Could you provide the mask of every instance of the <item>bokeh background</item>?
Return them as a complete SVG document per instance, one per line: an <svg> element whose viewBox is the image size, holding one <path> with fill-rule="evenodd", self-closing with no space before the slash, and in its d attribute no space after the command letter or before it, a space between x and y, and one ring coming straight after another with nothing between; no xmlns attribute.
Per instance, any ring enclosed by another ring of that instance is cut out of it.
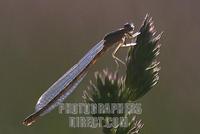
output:
<svg viewBox="0 0 200 134"><path fill-rule="evenodd" d="M147 12L153 17L156 28L158 32L165 31L161 40L162 46L159 58L161 62L162 69L160 73L160 79L159 84L155 87L149 93L139 100L142 104L143 112L142 117L145 126L142 130L142 134L178 134L199 133L200 111L200 91L199 87L200 81L200 64L199 60L200 56L200 23L199 8L200 2L197 0L145 0L78 0L0 0L0 134L9 134L13 133L18 134L52 134L75 133L88 134L92 133L101 134L101 129L75 129L69 128L67 123L68 119L63 115L59 115L56 109L31 127L25 127L20 122L29 114L34 111L35 104L39 96L56 80L75 63L98 41L102 39L105 34L120 27L127 22L134 22L137 31L138 30ZM95 71L105 68L112 70L115 64L109 53L99 60L91 69L88 75L73 94L66 100L69 102L78 102L82 101L82 91L86 89L90 79L94 79L93 75ZM124 49L118 54L123 55Z"/></svg>

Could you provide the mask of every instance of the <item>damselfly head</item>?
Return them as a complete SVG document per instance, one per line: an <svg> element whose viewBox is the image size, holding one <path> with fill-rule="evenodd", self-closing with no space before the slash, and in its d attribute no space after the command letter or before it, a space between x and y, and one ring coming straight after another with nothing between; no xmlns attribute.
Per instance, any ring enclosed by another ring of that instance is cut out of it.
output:
<svg viewBox="0 0 200 134"><path fill-rule="evenodd" d="M127 23L123 25L125 26L124 27L125 31L129 33L133 33L134 28L134 24L132 23Z"/></svg>

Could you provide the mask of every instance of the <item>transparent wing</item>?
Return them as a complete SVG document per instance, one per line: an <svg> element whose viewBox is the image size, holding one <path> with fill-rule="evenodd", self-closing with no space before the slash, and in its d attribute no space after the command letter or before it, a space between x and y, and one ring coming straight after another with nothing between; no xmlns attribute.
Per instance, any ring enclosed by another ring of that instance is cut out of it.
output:
<svg viewBox="0 0 200 134"><path fill-rule="evenodd" d="M80 83L84 76L79 79L81 80L75 81L74 81L87 67L102 50L104 46L104 40L102 40L93 47L83 58L68 71L59 79L45 92L42 95L39 99L37 103L35 108L35 112L39 111L40 110L45 106L53 99L60 94L60 92L66 88L70 83L71 85L73 81L74 82L72 88L66 90L66 93L61 96L55 102L55 104L53 104L45 111L48 111L43 113L47 113L55 108L55 107L59 105L56 103L59 103L63 101L67 96L71 94L71 93L77 86ZM83 73L84 75L87 73Z"/></svg>
<svg viewBox="0 0 200 134"><path fill-rule="evenodd" d="M73 82L71 87L69 88L68 89L66 93L60 96L58 100L56 101L42 113L40 116L42 116L50 112L55 108L61 104L59 103L61 103L72 93L83 79L86 75L87 73L88 72L84 72L84 73L80 78Z"/></svg>

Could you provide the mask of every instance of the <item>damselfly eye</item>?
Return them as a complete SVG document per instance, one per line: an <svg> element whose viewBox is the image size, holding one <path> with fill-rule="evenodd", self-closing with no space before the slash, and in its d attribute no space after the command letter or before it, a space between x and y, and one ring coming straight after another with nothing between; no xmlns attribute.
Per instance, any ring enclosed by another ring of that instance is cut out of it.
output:
<svg viewBox="0 0 200 134"><path fill-rule="evenodd" d="M124 24L124 29L128 32L132 32L134 30L134 26L133 23L128 23Z"/></svg>

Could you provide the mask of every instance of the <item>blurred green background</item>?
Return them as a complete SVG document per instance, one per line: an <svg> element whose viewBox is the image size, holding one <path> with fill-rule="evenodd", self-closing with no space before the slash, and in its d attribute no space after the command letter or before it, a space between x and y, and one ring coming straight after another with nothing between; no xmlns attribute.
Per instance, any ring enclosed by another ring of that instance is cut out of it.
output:
<svg viewBox="0 0 200 134"><path fill-rule="evenodd" d="M105 34L122 26L127 22L134 22L137 31L143 20L146 13L150 13L154 20L156 28L158 32L165 31L161 41L162 45L160 59L162 68L158 85L149 93L139 100L142 104L143 111L142 118L145 125L141 132L144 134L178 134L199 133L200 109L200 92L199 88L200 76L200 63L198 59L200 55L200 23L199 8L200 2L197 0L188 1L190 0L139 0L137 1L131 0L58 0L0 0L0 102L0 134L9 134L13 133L18 134L50 134L77 133L88 134L92 133L101 134L101 129L76 129L68 128L67 118L63 115L59 115L57 109L30 127L23 126L21 122L27 115L34 111L35 104L40 95L56 80L75 63L98 41L102 39ZM82 91L86 89L90 79L93 79L93 73L106 67L111 70L116 65L108 53L100 59L94 67L92 67L88 75L73 94L67 100L67 102L81 102ZM123 55L123 51L118 55Z"/></svg>

